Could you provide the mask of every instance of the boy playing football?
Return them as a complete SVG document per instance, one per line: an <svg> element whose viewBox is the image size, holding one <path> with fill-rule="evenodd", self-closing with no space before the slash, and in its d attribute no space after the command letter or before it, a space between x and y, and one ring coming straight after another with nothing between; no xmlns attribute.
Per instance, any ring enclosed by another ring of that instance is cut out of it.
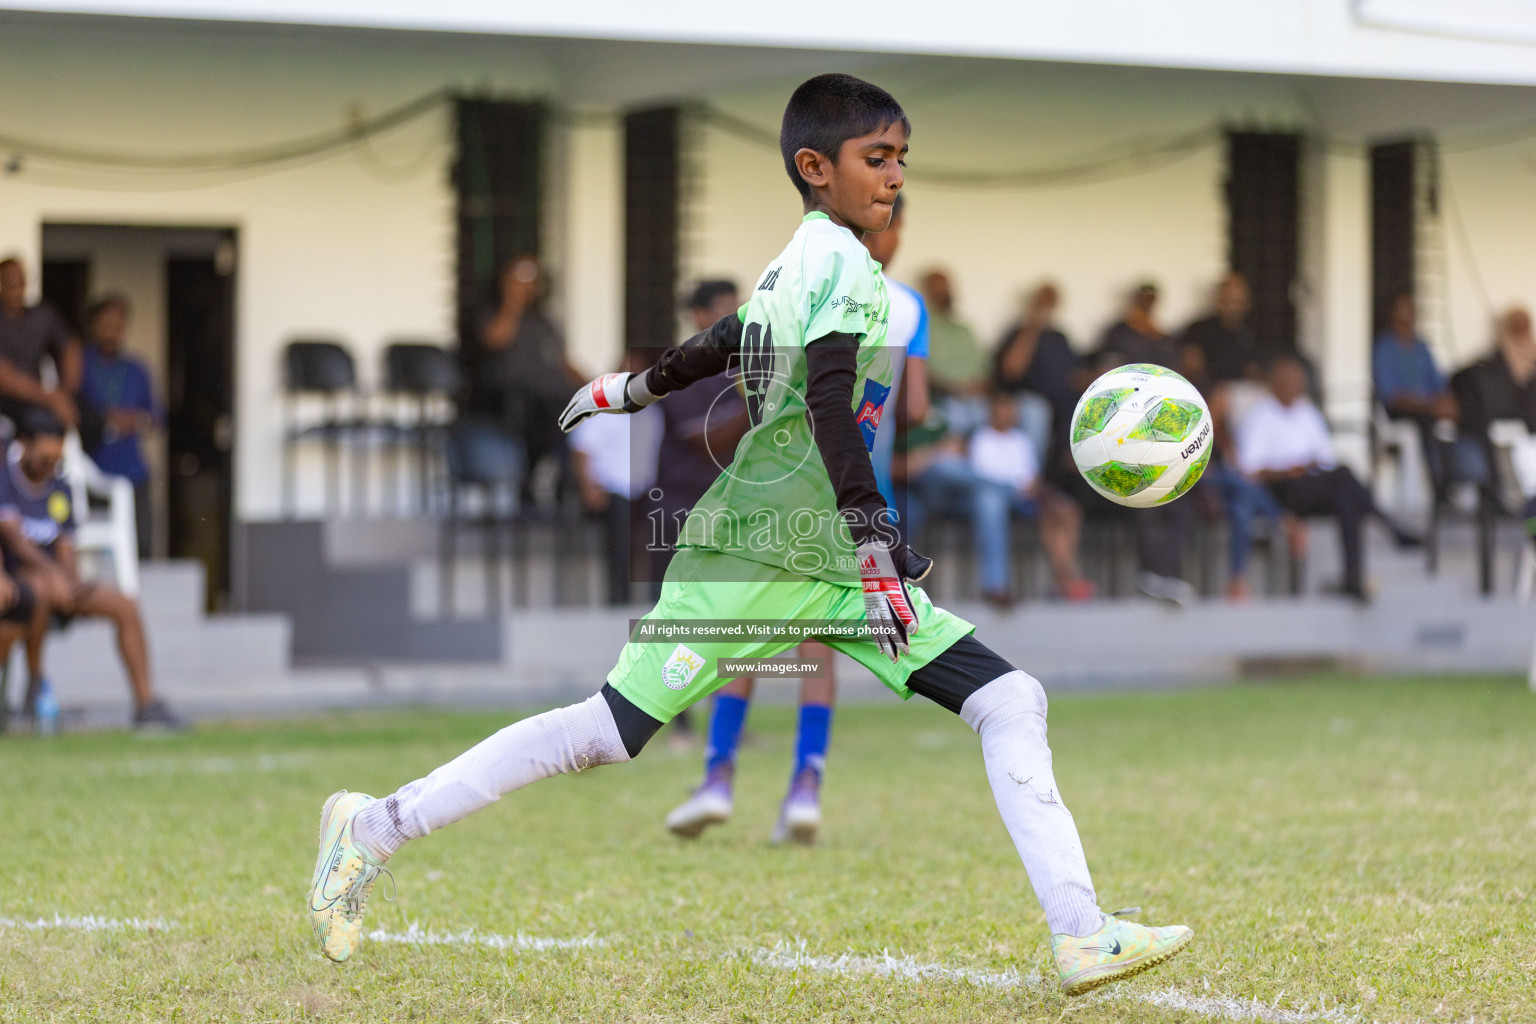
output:
<svg viewBox="0 0 1536 1024"><path fill-rule="evenodd" d="M385 799L338 791L324 805L308 912L325 956L347 960L361 942L366 901L386 860L405 844L488 806L505 794L552 775L630 760L667 720L720 687L719 660L771 657L797 644L804 629L863 664L903 699L919 693L961 716L979 735L989 783L1048 921L1063 991L1076 994L1160 964L1190 943L1189 928L1146 928L1100 911L1073 819L1056 789L1046 737L1046 697L1038 682L974 640L971 624L933 605L917 586L932 564L898 540L875 481L869 454L893 378L885 340L888 312L887 284L859 237L886 228L902 181L910 124L894 97L848 75L822 75L801 84L787 104L780 133L786 170L804 200L805 218L782 254L762 273L746 306L673 350L642 374L606 374L579 391L560 418L563 430L596 413L630 413L740 361L751 421L732 462L691 512L656 607L640 622L600 692L584 702L518 721ZM669 627L698 625L684 642L646 642ZM730 632L730 623L779 623L776 633ZM727 624L718 634L705 634L709 622Z"/></svg>

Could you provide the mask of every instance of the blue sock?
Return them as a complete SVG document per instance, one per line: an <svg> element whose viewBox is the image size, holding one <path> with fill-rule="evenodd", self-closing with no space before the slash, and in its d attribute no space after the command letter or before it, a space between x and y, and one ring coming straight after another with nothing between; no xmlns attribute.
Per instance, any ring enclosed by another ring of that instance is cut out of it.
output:
<svg viewBox="0 0 1536 1024"><path fill-rule="evenodd" d="M716 698L710 723L708 744L705 753L706 775L723 766L733 764L740 735L749 706L748 701L734 695L722 694Z"/></svg>
<svg viewBox="0 0 1536 1024"><path fill-rule="evenodd" d="M819 779L824 769L826 751L828 746L832 713L830 705L803 704L800 708L794 775L798 776L806 768L811 768Z"/></svg>

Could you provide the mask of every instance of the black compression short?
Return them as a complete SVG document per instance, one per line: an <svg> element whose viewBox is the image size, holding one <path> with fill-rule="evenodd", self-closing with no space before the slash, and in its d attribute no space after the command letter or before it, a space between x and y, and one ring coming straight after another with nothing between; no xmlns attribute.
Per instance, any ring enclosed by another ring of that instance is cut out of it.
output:
<svg viewBox="0 0 1536 1024"><path fill-rule="evenodd" d="M966 635L908 678L907 685L912 691L928 698L950 711L959 714L966 699L982 686L1017 669L971 635Z"/></svg>

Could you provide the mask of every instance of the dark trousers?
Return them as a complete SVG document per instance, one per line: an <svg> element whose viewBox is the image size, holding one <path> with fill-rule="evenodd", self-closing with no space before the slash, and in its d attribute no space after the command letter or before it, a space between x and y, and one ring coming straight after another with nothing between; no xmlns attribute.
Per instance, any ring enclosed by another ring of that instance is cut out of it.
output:
<svg viewBox="0 0 1536 1024"><path fill-rule="evenodd" d="M1332 515L1338 522L1344 559L1344 574L1343 585L1346 590L1359 591L1363 581L1363 530L1366 518L1374 512L1374 502L1369 492L1350 470L1344 467L1337 467L1330 470L1275 482L1269 486L1283 508L1300 516Z"/></svg>
<svg viewBox="0 0 1536 1024"><path fill-rule="evenodd" d="M632 542L631 503L629 499L610 492L607 505L602 514L607 570L607 600L610 605L623 605L631 602L632 567L631 560Z"/></svg>
<svg viewBox="0 0 1536 1024"><path fill-rule="evenodd" d="M145 481L134 486L137 543L140 560L146 560L153 556L153 518L152 495L150 483Z"/></svg>
<svg viewBox="0 0 1536 1024"><path fill-rule="evenodd" d="M1171 503L1136 510L1133 514L1139 566L1141 570L1165 577L1180 577L1182 570L1184 553L1192 530L1197 511L1193 501L1177 500Z"/></svg>

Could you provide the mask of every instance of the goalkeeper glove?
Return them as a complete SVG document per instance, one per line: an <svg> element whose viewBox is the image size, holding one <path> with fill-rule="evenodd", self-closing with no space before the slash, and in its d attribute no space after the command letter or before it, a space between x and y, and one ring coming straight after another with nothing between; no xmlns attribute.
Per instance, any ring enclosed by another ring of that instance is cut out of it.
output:
<svg viewBox="0 0 1536 1024"><path fill-rule="evenodd" d="M582 421L598 413L634 413L663 397L651 393L644 383L645 373L615 372L600 376L578 390L559 417L559 427L564 432L569 432Z"/></svg>
<svg viewBox="0 0 1536 1024"><path fill-rule="evenodd" d="M910 650L910 638L918 632L919 620L905 581L921 581L932 568L932 560L917 553L904 543L892 545L880 538L860 543L856 549L861 578L867 623L873 634L873 640L893 663Z"/></svg>

